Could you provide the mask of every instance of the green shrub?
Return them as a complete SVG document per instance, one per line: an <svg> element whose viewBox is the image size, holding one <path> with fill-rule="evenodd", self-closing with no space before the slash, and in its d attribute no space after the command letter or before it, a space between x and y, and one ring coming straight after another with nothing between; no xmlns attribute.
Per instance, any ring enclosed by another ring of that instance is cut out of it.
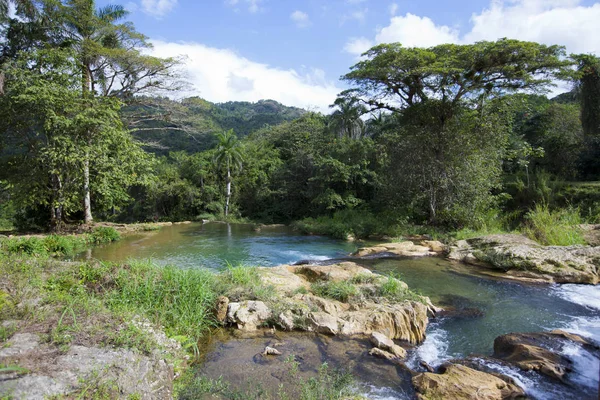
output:
<svg viewBox="0 0 600 400"><path fill-rule="evenodd" d="M331 298L343 302L347 302L352 297L358 294L358 290L353 284L348 281L319 281L311 285L311 291L318 296Z"/></svg>
<svg viewBox="0 0 600 400"><path fill-rule="evenodd" d="M43 240L34 236L29 238L10 238L2 241L2 246L3 250L9 253L23 253L29 255L42 256L47 254L47 250Z"/></svg>
<svg viewBox="0 0 600 400"><path fill-rule="evenodd" d="M108 243L120 240L121 236L119 232L115 229L111 227L96 227L93 231L89 236L89 242L93 244L99 244Z"/></svg>
<svg viewBox="0 0 600 400"><path fill-rule="evenodd" d="M62 256L70 256L75 254L81 251L85 248L86 244L85 238L74 236L51 235L44 238L44 244L48 253L55 255Z"/></svg>
<svg viewBox="0 0 600 400"><path fill-rule="evenodd" d="M548 206L538 204L526 214L523 231L528 237L544 245L550 245L565 246L579 244L585 244L582 232L578 225L582 223L579 210L572 207L551 211Z"/></svg>
<svg viewBox="0 0 600 400"><path fill-rule="evenodd" d="M385 298L391 301L397 302L401 302L407 300L417 301L422 302L423 300L419 294L412 291L402 282L399 275L391 273L387 278L377 289L377 295Z"/></svg>

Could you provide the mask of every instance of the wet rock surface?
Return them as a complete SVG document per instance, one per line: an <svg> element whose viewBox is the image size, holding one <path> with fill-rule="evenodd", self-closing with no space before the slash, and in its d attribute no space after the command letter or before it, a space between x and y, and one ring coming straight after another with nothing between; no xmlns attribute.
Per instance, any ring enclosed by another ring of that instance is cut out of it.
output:
<svg viewBox="0 0 600 400"><path fill-rule="evenodd" d="M600 280L600 247L582 246L543 246L521 235L511 234L492 235L465 240L461 240L449 248L447 256L449 259L463 262L504 272L506 277L526 281L540 281L562 283L577 283L598 284Z"/></svg>
<svg viewBox="0 0 600 400"><path fill-rule="evenodd" d="M578 348L584 348L600 357L600 349L580 336L557 330L549 332L508 334L498 337L494 342L494 352L493 357L506 361L517 366L524 371L534 371L562 382L567 382L567 375L575 370L573 360L565 355L563 350L567 344Z"/></svg>

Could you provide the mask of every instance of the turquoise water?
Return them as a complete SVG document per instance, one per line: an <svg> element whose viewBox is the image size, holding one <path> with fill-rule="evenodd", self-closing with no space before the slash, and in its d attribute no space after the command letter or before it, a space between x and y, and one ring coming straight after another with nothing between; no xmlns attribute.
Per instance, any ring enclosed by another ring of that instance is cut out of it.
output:
<svg viewBox="0 0 600 400"><path fill-rule="evenodd" d="M323 260L345 256L356 250L357 246L352 243L316 236L301 235L286 227L264 227L257 233L252 225L238 224L206 223L206 224L195 223L186 225L176 225L164 227L158 232L130 235L125 236L120 242L93 248L81 257L90 256L97 259L111 261L124 261L130 258L151 259L162 265L174 265L186 268L198 268L202 267L221 271L229 263L234 265L241 264L256 266L272 266L297 262L303 260Z"/></svg>

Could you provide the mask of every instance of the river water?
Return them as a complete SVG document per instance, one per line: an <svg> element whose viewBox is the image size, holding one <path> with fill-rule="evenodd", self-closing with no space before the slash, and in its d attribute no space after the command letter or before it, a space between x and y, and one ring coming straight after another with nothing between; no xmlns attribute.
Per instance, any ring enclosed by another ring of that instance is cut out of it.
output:
<svg viewBox="0 0 600 400"><path fill-rule="evenodd" d="M453 263L434 257L415 259L375 259L358 261L375 272L400 274L409 287L430 297L434 303L458 311L456 316L431 321L425 342L409 353L408 365L415 369L422 360L435 367L448 359L472 356L489 369L504 373L516 379L531 397L544 400L595 399L600 367L599 360L578 348L563 348L562 352L575 361L575 370L569 383L577 390L561 385L557 386L533 373L525 373L490 361L486 357L492 355L494 339L500 335L513 332L530 332L562 329L585 336L600 343L600 286L574 285L530 285L479 276L473 271L465 273L464 267L459 274ZM131 258L149 258L160 264L169 264L187 268L208 268L218 271L226 267L227 263L266 266L271 266L305 260L324 262L330 259L345 257L357 248L355 244L316 236L302 236L283 227L263 228L258 232L248 225L209 224L172 225L156 233L129 236L117 243L92 249L87 255L101 260L122 261ZM372 388L371 398L407 398L402 388L380 387Z"/></svg>

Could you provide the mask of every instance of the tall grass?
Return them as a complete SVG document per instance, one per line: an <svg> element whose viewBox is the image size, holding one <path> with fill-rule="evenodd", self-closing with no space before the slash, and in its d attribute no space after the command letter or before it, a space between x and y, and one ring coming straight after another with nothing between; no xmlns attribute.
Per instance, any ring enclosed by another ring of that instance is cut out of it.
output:
<svg viewBox="0 0 600 400"><path fill-rule="evenodd" d="M578 226L582 221L578 209L570 207L551 211L547 205L537 204L534 208L527 213L523 227L523 232L530 238L544 245L549 245L566 246L586 243L581 230Z"/></svg>
<svg viewBox="0 0 600 400"><path fill-rule="evenodd" d="M114 289L107 294L107 301L110 307L117 310L127 311L142 315L154 323L164 327L168 337L183 336L197 341L208 329L216 325L211 312L217 295L214 289L216 276L212 273L203 269L182 269L174 267L162 267L156 266L147 261L132 261L126 266L118 269L114 278Z"/></svg>

